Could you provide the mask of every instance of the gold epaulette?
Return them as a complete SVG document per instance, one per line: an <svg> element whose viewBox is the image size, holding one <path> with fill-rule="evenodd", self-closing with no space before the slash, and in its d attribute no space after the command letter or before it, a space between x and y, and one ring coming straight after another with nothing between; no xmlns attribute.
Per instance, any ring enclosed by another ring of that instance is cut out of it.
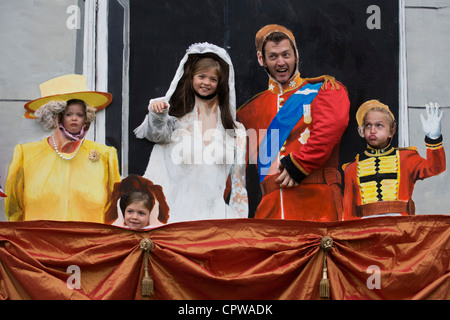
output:
<svg viewBox="0 0 450 320"><path fill-rule="evenodd" d="M350 162L348 163L346 163L342 165L342 171L345 171L346 167L352 163Z"/></svg>
<svg viewBox="0 0 450 320"><path fill-rule="evenodd" d="M323 84L321 87L321 89L325 90L329 82L331 85L331 90L338 89L340 88L339 84L336 80L335 77L327 75L323 75L313 78L309 78L303 79L310 83L314 83L323 82Z"/></svg>
<svg viewBox="0 0 450 320"><path fill-rule="evenodd" d="M359 154L358 154L354 157L356 158L352 161L347 163L344 163L341 167L344 172L345 170L348 166L354 162L359 160Z"/></svg>

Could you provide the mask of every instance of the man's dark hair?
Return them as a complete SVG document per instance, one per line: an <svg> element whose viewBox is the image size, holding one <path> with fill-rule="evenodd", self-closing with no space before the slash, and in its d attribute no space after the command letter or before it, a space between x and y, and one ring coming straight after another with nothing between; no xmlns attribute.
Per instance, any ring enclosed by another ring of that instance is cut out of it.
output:
<svg viewBox="0 0 450 320"><path fill-rule="evenodd" d="M297 59L297 53L295 47L295 46L289 36L284 33L280 32L274 32L270 34L269 34L265 39L262 46L262 54L265 59L265 48L266 44L268 41L272 41L276 43L277 44L283 40L288 39L290 43L296 57Z"/></svg>

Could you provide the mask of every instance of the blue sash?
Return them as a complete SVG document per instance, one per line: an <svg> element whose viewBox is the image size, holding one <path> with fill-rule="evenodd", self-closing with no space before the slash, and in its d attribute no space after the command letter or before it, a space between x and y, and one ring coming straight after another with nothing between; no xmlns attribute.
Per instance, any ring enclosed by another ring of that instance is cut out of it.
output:
<svg viewBox="0 0 450 320"><path fill-rule="evenodd" d="M264 138L259 147L258 157L257 161L260 184L264 179L273 161L294 127L303 116L303 106L311 103L318 93L322 83L318 83L314 84L308 84L302 87L289 98L271 122Z"/></svg>

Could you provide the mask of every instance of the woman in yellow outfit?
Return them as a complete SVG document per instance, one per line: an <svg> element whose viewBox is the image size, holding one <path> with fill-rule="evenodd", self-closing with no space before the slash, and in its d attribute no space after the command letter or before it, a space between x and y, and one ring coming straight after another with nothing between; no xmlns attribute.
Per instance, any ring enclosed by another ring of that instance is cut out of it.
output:
<svg viewBox="0 0 450 320"><path fill-rule="evenodd" d="M9 169L5 187L7 198L5 198L5 210L9 221L50 220L70 221L105 222L105 213L109 206L114 184L120 180L117 153L115 148L85 139L90 124L95 118L95 112L104 108L113 100L109 93L86 91L86 78L78 75L67 75L47 81L40 86L43 97L25 104L27 118L35 118L43 124L46 129L54 130L51 136L40 141L16 145Z"/></svg>

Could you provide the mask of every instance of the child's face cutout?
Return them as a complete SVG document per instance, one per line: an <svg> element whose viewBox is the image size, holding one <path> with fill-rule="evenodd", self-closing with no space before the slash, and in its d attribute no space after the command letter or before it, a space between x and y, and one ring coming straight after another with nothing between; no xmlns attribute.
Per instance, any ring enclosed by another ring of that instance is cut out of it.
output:
<svg viewBox="0 0 450 320"><path fill-rule="evenodd" d="M83 106L77 103L76 104L72 104L67 107L63 115L63 125L68 132L72 134L78 134L81 130L85 124L86 118L86 113Z"/></svg>
<svg viewBox="0 0 450 320"><path fill-rule="evenodd" d="M384 113L380 111L369 111L365 117L364 125L362 129L359 133L366 141L369 146L375 149L380 149L384 148L388 146L392 138L394 133L394 129L390 127L390 122L388 116Z"/></svg>
<svg viewBox="0 0 450 320"><path fill-rule="evenodd" d="M219 76L217 72L217 69L212 67L208 69L200 71L194 75L193 80L193 87L194 91L201 96L205 97L211 95L215 93L218 85L219 80Z"/></svg>
<svg viewBox="0 0 450 320"><path fill-rule="evenodd" d="M126 207L124 217L124 221L127 226L131 229L136 230L141 229L149 225L150 215L150 211L146 207L143 201L139 201L130 204Z"/></svg>

